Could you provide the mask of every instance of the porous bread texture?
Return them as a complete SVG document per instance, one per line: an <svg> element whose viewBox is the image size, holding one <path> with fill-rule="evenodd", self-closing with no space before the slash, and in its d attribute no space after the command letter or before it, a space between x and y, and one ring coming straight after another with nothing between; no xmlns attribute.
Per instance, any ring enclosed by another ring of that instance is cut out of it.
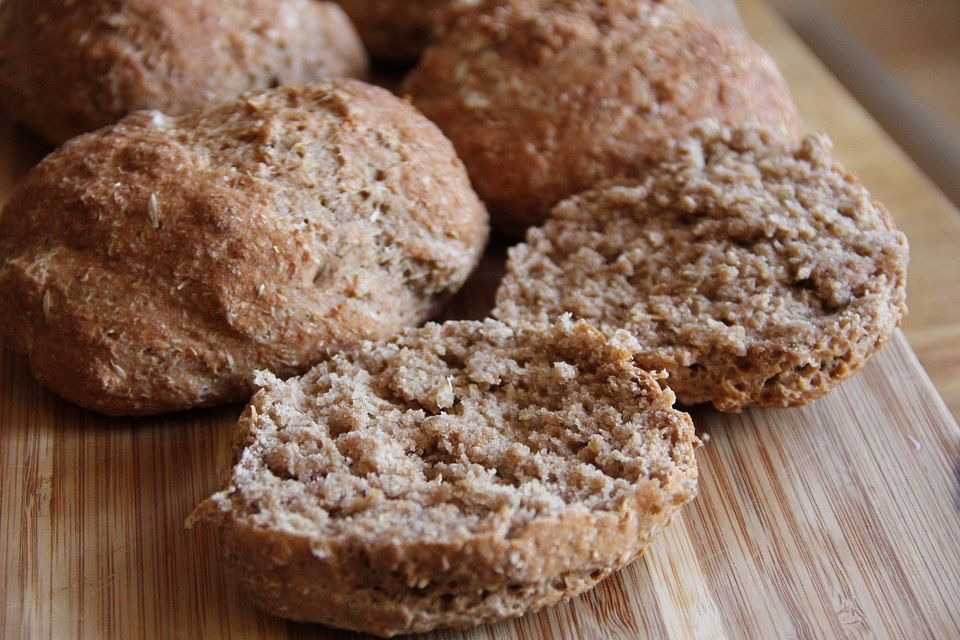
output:
<svg viewBox="0 0 960 640"><path fill-rule="evenodd" d="M451 138L481 198L488 204L494 229L513 236L544 220L552 205L609 178L631 174L631 168L665 137L672 138L696 120L709 117L731 125L761 124L786 136L798 137L801 125L786 84L770 57L745 35L713 24L682 2L646 0L487 0L470 12L463 13L427 51L402 86L417 106Z"/></svg>
<svg viewBox="0 0 960 640"><path fill-rule="evenodd" d="M334 3L305 0L5 0L0 6L0 105L10 118L23 123L55 145L71 137L113 123L134 110L155 108L173 116L219 104L252 89L311 82L327 76L364 77L368 62L360 39L345 13Z"/></svg>
<svg viewBox="0 0 960 640"><path fill-rule="evenodd" d="M731 130L707 123L696 128L691 137L666 144L662 163L650 166L643 181L602 187L559 203L544 227L531 229L524 244L512 249L493 315L506 322L547 322L561 313L572 313L608 331L627 330L642 346L634 358L640 368L669 371L668 383L683 404L711 402L720 410L734 413L748 406L777 407L803 405L823 395L858 369L891 335L905 313L908 244L884 208L832 157L830 141L824 136L809 136L798 145L789 145L768 132L751 128Z"/></svg>
<svg viewBox="0 0 960 640"><path fill-rule="evenodd" d="M407 65L415 63L436 29L445 19L447 12L467 9L478 4L477 0L337 0L357 28L370 55L376 60L394 65Z"/></svg>
<svg viewBox="0 0 960 640"><path fill-rule="evenodd" d="M487 236L487 216L448 140L412 107L383 90L354 80L330 79L308 86L256 91L214 109L174 118L155 112L139 112L110 127L74 139L42 161L16 189L0 217L0 329L13 348L26 352L38 380L80 405L106 413L142 415L248 398L255 370L270 369L283 377L304 372L329 350L424 322L461 285L480 258Z"/></svg>
<svg viewBox="0 0 960 640"><path fill-rule="evenodd" d="M633 341L625 333L608 338L585 323L564 318L548 328L511 328L494 320L432 324L338 354L301 378L283 382L269 375L239 421L236 464L228 486L199 507L192 519L219 522L227 566L248 597L271 614L388 636L489 623L529 612L579 594L640 555L653 537L697 491L696 439L690 417L672 408L673 394L632 362Z"/></svg>

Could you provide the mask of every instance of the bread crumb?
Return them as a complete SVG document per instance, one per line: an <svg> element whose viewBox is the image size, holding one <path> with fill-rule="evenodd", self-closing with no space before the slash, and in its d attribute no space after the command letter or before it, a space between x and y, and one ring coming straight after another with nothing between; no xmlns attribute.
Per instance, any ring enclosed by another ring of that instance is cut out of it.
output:
<svg viewBox="0 0 960 640"><path fill-rule="evenodd" d="M572 380L576 378L578 371L576 366L565 362L555 362L553 365L554 371L560 380Z"/></svg>

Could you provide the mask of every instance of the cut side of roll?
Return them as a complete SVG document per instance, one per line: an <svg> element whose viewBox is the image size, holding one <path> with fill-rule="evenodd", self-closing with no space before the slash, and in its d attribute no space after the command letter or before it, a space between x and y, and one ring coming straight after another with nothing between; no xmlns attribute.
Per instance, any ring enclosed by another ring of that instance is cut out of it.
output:
<svg viewBox="0 0 960 640"><path fill-rule="evenodd" d="M728 129L704 122L689 137L666 143L659 153L662 160L647 167L642 180L604 186L560 203L545 226L530 230L524 243L510 251L507 274L498 292L494 316L509 323L548 323L565 312L592 323L608 334L625 329L640 342L636 363L643 369L668 371L668 384L683 404L711 402L720 410L735 412L750 406L778 407L802 405L822 396L862 366L894 332L905 312L908 243L885 210L856 179L834 160L828 138L814 135L795 145L759 128Z"/></svg>
<svg viewBox="0 0 960 640"><path fill-rule="evenodd" d="M268 612L288 618L390 636L442 628L461 628L522 615L579 594L641 555L655 534L697 493L696 438L689 416L672 408L674 395L633 363L634 342L625 333L608 338L585 323L564 318L546 328L512 328L497 321L436 323L342 353L287 383L268 375L240 420L234 473L226 488L201 505L190 521L212 520L220 524L226 564L249 598Z"/></svg>

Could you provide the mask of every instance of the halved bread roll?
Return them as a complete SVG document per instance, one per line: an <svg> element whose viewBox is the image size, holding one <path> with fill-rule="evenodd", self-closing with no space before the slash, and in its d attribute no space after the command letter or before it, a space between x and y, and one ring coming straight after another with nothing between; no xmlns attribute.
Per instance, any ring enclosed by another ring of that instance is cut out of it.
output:
<svg viewBox="0 0 960 640"><path fill-rule="evenodd" d="M244 592L258 605L275 615L389 636L445 628L460 628L521 615L579 594L644 553L652 538L697 491L696 438L689 416L672 408L673 394L631 361L635 344L625 334L608 339L586 324L563 319L548 328L511 328L496 321L436 323L338 354L302 377L283 382L267 374L239 423L235 468L227 487L202 505L192 518L220 523L226 562Z"/></svg>

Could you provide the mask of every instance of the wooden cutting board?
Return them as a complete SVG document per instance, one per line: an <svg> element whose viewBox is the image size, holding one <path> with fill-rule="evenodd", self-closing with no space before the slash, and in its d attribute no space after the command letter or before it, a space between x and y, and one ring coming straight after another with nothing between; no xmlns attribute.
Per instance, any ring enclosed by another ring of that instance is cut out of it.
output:
<svg viewBox="0 0 960 640"><path fill-rule="evenodd" d="M902 335L898 333L884 351L834 394L808 408L724 416L703 408L693 413L700 432L711 436L701 455L701 495L654 544L647 556L582 597L523 619L466 632L430 635L435 638L718 638L830 638L835 637L960 638L960 432ZM286 622L261 614L244 601L220 569L213 530L185 531L182 523L195 504L217 488L227 473L229 433L241 407L234 406L153 419L114 421L78 409L35 384L23 358L4 350L0 356L0 557L0 636L7 638L349 638L357 635ZM822 101L826 112L846 114L850 130L863 131L863 116L841 95L816 95L824 80L804 56L781 59L801 105ZM0 201L16 179L43 151L24 135L2 126L0 130ZM742 3L747 26L775 54L783 33L764 7L749 0ZM487 264L460 300L460 309L481 310L497 275L497 246ZM712 7L730 20L732 5L717 1ZM908 191L892 208L912 206ZM891 158L903 162L896 152L874 140Z"/></svg>

